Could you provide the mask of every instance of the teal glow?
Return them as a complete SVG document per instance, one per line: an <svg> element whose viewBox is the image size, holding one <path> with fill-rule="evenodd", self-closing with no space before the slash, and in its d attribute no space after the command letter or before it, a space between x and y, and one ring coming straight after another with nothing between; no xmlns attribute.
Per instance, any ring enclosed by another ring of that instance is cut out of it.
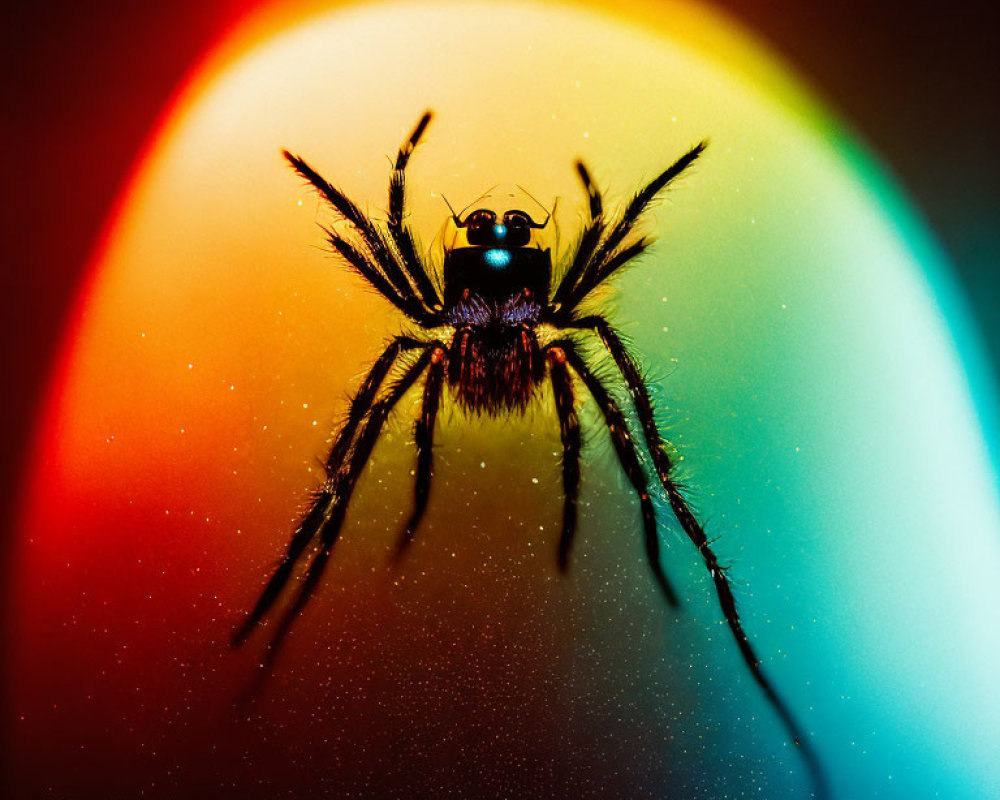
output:
<svg viewBox="0 0 1000 800"><path fill-rule="evenodd" d="M809 134L772 131L773 147L796 154L797 163L777 178L762 173L756 162L768 148L760 134L748 134L741 143L756 159L744 168L737 200L722 199L701 174L676 193L659 235L671 250L659 250L647 272L632 270L619 283L617 324L624 325L647 364L662 372L660 403L681 453L694 491L720 512L709 523L721 559L745 578L742 614L793 708L807 710L839 797L984 797L999 775L991 752L1000 740L994 677L1000 654L995 632L1000 624L1000 545L995 468L989 448L994 439L996 403L979 345L942 253L917 215L871 157L825 116ZM776 200L776 187L809 182L816 195ZM685 558L686 541L670 532L668 565ZM714 168L736 173L739 157L714 152ZM727 269L720 258L728 236L739 266ZM720 675L732 674L732 664L720 652L710 657ZM702 576L696 563L689 577L696 587Z"/></svg>
<svg viewBox="0 0 1000 800"><path fill-rule="evenodd" d="M505 239L507 230L506 231L506 226L502 223L497 223L494 227L494 233L496 238L498 242L502 242Z"/></svg>
<svg viewBox="0 0 1000 800"><path fill-rule="evenodd" d="M484 258L487 264L492 267L497 269L501 269L509 265L511 258L511 254L509 250L495 248L489 250L484 254Z"/></svg>
<svg viewBox="0 0 1000 800"><path fill-rule="evenodd" d="M945 319L956 353L964 368L965 377L988 450L995 485L1000 487L1000 417L997 413L1000 403L997 390L998 377L989 361L980 331L975 322L968 303L957 283L952 265L917 210L912 206L881 165L855 141L831 124L830 136L842 154L874 194L879 197L880 203L904 236L922 268L923 276L934 295L936 303Z"/></svg>

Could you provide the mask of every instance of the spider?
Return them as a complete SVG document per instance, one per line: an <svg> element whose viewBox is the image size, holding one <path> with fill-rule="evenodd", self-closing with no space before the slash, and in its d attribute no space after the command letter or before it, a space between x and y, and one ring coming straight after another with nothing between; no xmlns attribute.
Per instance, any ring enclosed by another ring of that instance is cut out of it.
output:
<svg viewBox="0 0 1000 800"><path fill-rule="evenodd" d="M559 570L567 572L576 526L580 478L581 430L576 406L580 383L599 406L621 465L639 500L647 560L665 601L676 608L679 601L661 566L657 519L650 483L658 481L680 526L700 554L711 577L723 613L747 667L801 753L815 781L818 797L827 794L821 767L792 714L767 677L741 623L727 575L673 475L673 461L656 424L650 394L635 359L603 314L582 313L579 306L590 294L651 246L648 238L631 234L651 202L700 157L708 142L700 142L639 190L619 214L607 215L600 192L582 161L574 165L590 203L586 223L554 289L551 250L532 245L533 231L547 227L551 213L540 223L518 208L502 214L481 207L462 217L449 208L452 222L464 236L465 246L445 247L442 290L440 294L405 222L406 168L433 115L428 110L399 149L390 180L387 223L377 226L356 204L297 155L282 153L296 172L317 190L350 227L351 236L323 228L335 253L428 336L397 335L375 361L355 396L325 463L326 477L291 537L285 555L231 641L239 647L276 604L301 561L307 561L299 587L273 632L263 665L269 669L292 626L319 584L342 525L354 488L396 403L423 377L422 406L414 428L417 451L414 508L396 544L396 558L409 546L428 505L433 471L432 445L436 417L446 384L460 406L475 414L497 415L525 410L547 378L551 382L562 443L563 512L556 557ZM610 356L631 398L655 475L647 475L623 411L606 381L598 377L580 350L579 338L594 334ZM395 366L403 372L394 382L386 379Z"/></svg>

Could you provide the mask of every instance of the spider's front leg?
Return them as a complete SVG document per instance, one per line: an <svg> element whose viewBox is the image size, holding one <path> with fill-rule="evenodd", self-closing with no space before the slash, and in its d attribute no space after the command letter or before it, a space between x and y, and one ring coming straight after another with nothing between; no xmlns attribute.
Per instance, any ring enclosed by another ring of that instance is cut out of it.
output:
<svg viewBox="0 0 1000 800"><path fill-rule="evenodd" d="M440 309L441 303L437 292L430 280L426 268L416 250L411 232L404 220L405 212L405 171L410 159L432 118L432 112L427 111L422 117L408 139L401 146L397 156L390 182L388 228L400 254L404 268L416 287L418 294L425 305L434 312Z"/></svg>
<svg viewBox="0 0 1000 800"><path fill-rule="evenodd" d="M617 404L580 356L574 343L569 340L559 340L548 345L547 354L552 367L551 374L557 398L557 410L560 414L561 428L569 428L569 421L564 421L565 407L572 407L573 399L572 382L565 367L567 363L579 376L597 403L603 415L619 460L639 499L643 521L647 559L657 584L671 606L678 607L679 601L662 568L656 513L648 489L648 480L642 468L624 416ZM567 558L575 526L576 485L566 498L563 533L560 542L560 559ZM575 466L578 474L578 453L571 452L568 462L566 456L566 440L564 436L564 481L567 485L578 481L572 479L572 470Z"/></svg>
<svg viewBox="0 0 1000 800"><path fill-rule="evenodd" d="M578 161L576 165L579 176L589 199L590 217L574 253L570 266L563 276L551 300L550 307L553 322L564 327L573 327L575 309L591 292L624 265L640 255L650 243L644 237L629 244L623 244L653 199L694 163L708 145L703 141L695 146L636 193L634 197L612 224L605 220L602 196L583 163Z"/></svg>
<svg viewBox="0 0 1000 800"><path fill-rule="evenodd" d="M603 199L600 191L593 181L588 170L582 161L578 161L575 166L589 200L589 219L584 229L569 268L562 278L552 298L552 307L564 306L590 262L604 232L606 224L604 216Z"/></svg>
<svg viewBox="0 0 1000 800"><path fill-rule="evenodd" d="M760 661L742 625L729 581L712 548L701 524L694 515L672 475L673 463L657 427L648 389L637 365L614 328L602 316L594 315L574 320L568 327L594 330L612 357L627 386L640 422L647 448L672 510L685 533L698 550L713 581L721 609L743 657L755 680L780 718L811 772L816 786L816 796L822 798L828 794L826 777L817 756L803 735L797 721L762 670Z"/></svg>
<svg viewBox="0 0 1000 800"><path fill-rule="evenodd" d="M404 222L405 206L405 170L411 156L433 116L429 111L424 114L411 134L399 150L390 183L389 200L388 233L376 224L341 190L329 182L300 157L286 150L283 155L296 171L323 195L337 213L348 222L358 238L354 243L331 228L325 228L331 246L355 271L398 308L426 329L440 324L440 299L428 274L427 268L416 251L412 234Z"/></svg>

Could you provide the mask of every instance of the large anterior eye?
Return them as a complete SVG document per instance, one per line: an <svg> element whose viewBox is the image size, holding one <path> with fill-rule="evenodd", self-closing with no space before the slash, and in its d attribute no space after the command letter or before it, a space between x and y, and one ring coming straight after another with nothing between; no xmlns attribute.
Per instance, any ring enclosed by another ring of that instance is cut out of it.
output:
<svg viewBox="0 0 1000 800"><path fill-rule="evenodd" d="M469 213L464 222L468 241L470 245L485 245L494 244L496 240L495 234L496 216L495 212L485 209L479 209Z"/></svg>
<svg viewBox="0 0 1000 800"><path fill-rule="evenodd" d="M531 228L537 227L527 213L519 210L511 210L504 213L503 222L506 229L507 244L512 247L518 247L527 245L530 239Z"/></svg>

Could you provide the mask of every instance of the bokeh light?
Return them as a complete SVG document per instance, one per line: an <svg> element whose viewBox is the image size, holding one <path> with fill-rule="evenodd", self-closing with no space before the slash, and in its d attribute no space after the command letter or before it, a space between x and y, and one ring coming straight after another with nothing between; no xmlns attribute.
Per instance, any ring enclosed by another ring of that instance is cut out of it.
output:
<svg viewBox="0 0 1000 800"><path fill-rule="evenodd" d="M603 299L656 380L656 396L694 498L734 579L748 631L829 768L839 797L980 797L997 783L1000 533L995 485L967 366L976 362L938 252L868 158L759 46L716 16L685 4L658 10L646 24L571 5L375 5L347 8L234 34L183 96L134 180L95 267L51 399L22 530L14 669L16 781L26 794L177 797L206 789L218 797L275 795L800 797L809 785L800 761L739 659L696 553L665 521L666 567L685 599L680 615L663 609L644 564L637 509L591 408L576 564L569 579L556 576L554 552L560 505L557 428L548 395L525 418L473 421L450 409L442 415L432 506L406 569L394 575L384 562L411 500L413 403L404 403L361 483L327 582L298 627L276 677L248 723L234 721L231 703L252 675L261 640L234 654L224 643L280 551L347 397L400 318L321 248L326 210L279 157L283 146L300 153L376 215L383 213L390 155L426 107L438 114L411 167L412 225L439 251L446 196L460 207L494 184L522 184L546 204L560 196L557 222L563 248L578 229L583 202L571 162L582 155L614 203L705 136L710 150L654 211L659 245Z"/></svg>

